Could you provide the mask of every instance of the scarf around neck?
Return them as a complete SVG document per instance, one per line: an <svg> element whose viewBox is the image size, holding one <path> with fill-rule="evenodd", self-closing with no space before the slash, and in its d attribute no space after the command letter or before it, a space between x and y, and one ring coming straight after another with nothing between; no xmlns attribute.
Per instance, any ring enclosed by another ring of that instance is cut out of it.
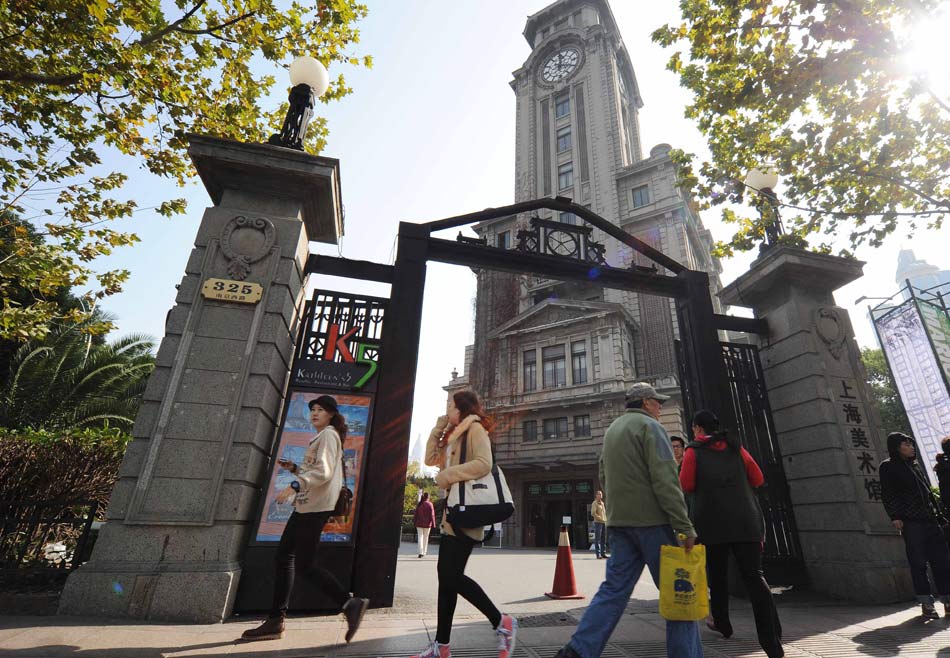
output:
<svg viewBox="0 0 950 658"><path fill-rule="evenodd" d="M476 414L471 414L462 420L451 432L445 439L447 445L455 441L467 431L473 423L481 421L480 417Z"/></svg>

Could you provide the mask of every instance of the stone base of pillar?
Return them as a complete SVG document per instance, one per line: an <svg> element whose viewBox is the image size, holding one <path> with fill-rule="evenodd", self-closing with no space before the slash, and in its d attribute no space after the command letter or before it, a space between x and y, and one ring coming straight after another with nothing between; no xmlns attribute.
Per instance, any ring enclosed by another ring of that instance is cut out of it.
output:
<svg viewBox="0 0 950 658"><path fill-rule="evenodd" d="M805 561L810 580L810 589L832 597L866 605L875 605L886 604L913 599L914 594L907 566L886 561L878 562L832 561L823 560L819 561Z"/></svg>
<svg viewBox="0 0 950 658"><path fill-rule="evenodd" d="M131 563L124 568L114 563L109 565L109 570L97 570L95 563L87 563L70 576L60 599L59 614L205 624L222 622L229 616L233 606L241 571L239 567L217 571L208 571L209 565L201 565L202 571L191 571L187 565L165 567L160 572L155 565Z"/></svg>

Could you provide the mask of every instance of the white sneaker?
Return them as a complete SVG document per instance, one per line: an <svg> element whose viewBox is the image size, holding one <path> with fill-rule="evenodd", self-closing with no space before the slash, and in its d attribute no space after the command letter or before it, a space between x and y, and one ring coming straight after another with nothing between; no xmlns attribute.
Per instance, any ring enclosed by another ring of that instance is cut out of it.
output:
<svg viewBox="0 0 950 658"><path fill-rule="evenodd" d="M411 657L412 658L449 658L451 657L449 645L442 645L435 641L433 641L427 648Z"/></svg>
<svg viewBox="0 0 950 658"><path fill-rule="evenodd" d="M503 614L500 622L496 630L498 654L498 658L510 658L513 654L515 649L518 624L516 619L507 614Z"/></svg>

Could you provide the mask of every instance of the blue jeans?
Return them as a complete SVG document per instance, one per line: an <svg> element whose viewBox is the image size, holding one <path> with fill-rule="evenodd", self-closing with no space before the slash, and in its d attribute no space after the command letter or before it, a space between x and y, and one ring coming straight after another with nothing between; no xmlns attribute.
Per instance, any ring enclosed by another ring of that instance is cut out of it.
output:
<svg viewBox="0 0 950 658"><path fill-rule="evenodd" d="M642 573L644 566L648 567L654 583L658 585L659 574L660 546L665 544L676 545L673 529L669 525L644 527L610 527L612 551L606 565L606 577L584 614L569 644L582 658L599 658L611 634L624 612L635 585ZM697 622L666 621L667 657L672 658L702 658L703 650Z"/></svg>
<svg viewBox="0 0 950 658"><path fill-rule="evenodd" d="M594 541L595 553L598 557L606 555L605 544L604 546L605 525L604 523L594 522Z"/></svg>

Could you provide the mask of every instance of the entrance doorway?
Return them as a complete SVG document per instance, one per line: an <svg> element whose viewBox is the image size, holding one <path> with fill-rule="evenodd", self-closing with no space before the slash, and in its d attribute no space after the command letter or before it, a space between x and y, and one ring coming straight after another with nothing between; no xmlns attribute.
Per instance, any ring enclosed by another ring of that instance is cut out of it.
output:
<svg viewBox="0 0 950 658"><path fill-rule="evenodd" d="M358 525L352 584L353 590L372 599L375 607L392 605L405 481L427 262L434 261L566 281L595 282L602 287L675 298L679 332L690 377L690 392L700 406L721 410L720 418L725 426L734 426L733 410L728 403L728 379L719 343L718 330L759 331L759 321L716 314L712 305L708 273L689 269L571 199L559 197L530 201L421 224L400 222L395 262L392 266L311 254L305 272L391 283L390 312L382 330L376 404L371 432L373 437L366 456L364 480L373 484L365 488ZM569 213L623 245L651 261L652 265L611 266L606 262L604 245L569 235L561 224L531 220L531 228L518 231L518 248L488 244L486 240L461 236L454 241L432 237L434 233L538 210ZM558 515L571 517L573 545L588 547L588 515L580 513L593 498L592 492L571 494L538 501L538 516L545 520L544 541L554 543L553 530L546 525ZM567 507L541 505L565 499ZM522 507L530 524L530 506Z"/></svg>
<svg viewBox="0 0 950 658"><path fill-rule="evenodd" d="M592 496L592 480L567 481L561 480L542 482L530 482L524 484L525 518L528 519L523 537L523 545L527 547L557 547L562 525L568 524L571 547L578 550L587 550L590 546L589 534L591 529L589 513Z"/></svg>

